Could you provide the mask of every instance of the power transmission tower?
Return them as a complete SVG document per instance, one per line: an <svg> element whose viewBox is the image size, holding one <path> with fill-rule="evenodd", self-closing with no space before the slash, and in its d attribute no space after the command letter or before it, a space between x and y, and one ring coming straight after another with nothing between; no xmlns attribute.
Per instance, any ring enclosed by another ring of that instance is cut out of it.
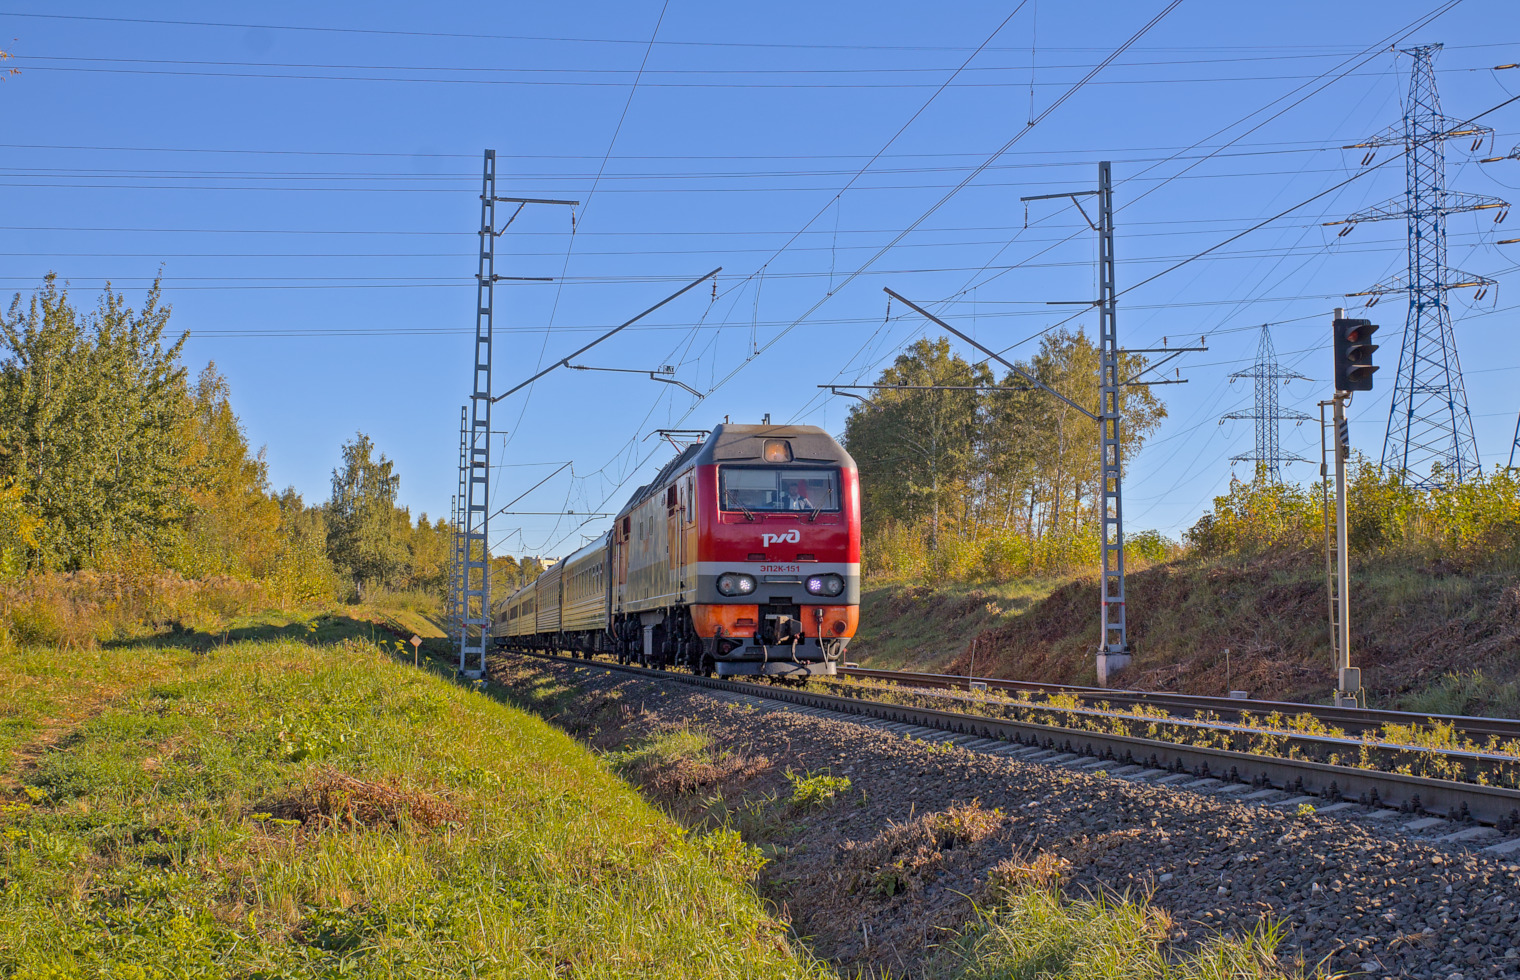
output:
<svg viewBox="0 0 1520 980"><path fill-rule="evenodd" d="M1308 380L1302 373L1280 367L1268 325L1263 325L1254 364L1251 369L1232 373L1229 380L1250 379L1254 382L1254 404L1252 412L1234 412L1221 417L1221 424L1227 420L1254 420L1255 435L1254 452L1232 457L1231 462L1254 462L1254 474L1265 477L1272 483L1282 483L1282 466L1292 462L1307 462L1307 458L1291 453L1284 453L1280 446L1280 425L1283 420L1301 422L1311 419L1305 412L1280 409L1279 388L1293 380Z"/></svg>
<svg viewBox="0 0 1520 980"><path fill-rule="evenodd" d="M1481 472L1446 296L1450 290L1476 286L1481 292L1494 281L1448 268L1446 258L1446 219L1449 214L1509 207L1502 199L1446 190L1444 141L1471 137L1474 151L1493 131L1487 127L1463 124L1441 114L1432 61L1442 46L1434 43L1402 50L1414 60L1403 121L1386 132L1353 147L1370 150L1362 163L1369 163L1377 147L1402 146L1406 165L1406 194L1331 224L1354 225L1361 222L1398 219L1407 222L1407 270L1364 292L1348 295L1374 297L1397 292L1408 293L1409 305L1396 382L1380 465L1425 488L1451 479L1459 483Z"/></svg>

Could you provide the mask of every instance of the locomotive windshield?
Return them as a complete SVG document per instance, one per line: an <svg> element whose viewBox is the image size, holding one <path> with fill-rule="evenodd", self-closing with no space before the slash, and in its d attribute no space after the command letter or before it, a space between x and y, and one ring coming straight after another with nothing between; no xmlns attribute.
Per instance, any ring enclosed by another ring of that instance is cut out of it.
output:
<svg viewBox="0 0 1520 980"><path fill-rule="evenodd" d="M731 511L742 510L751 512L812 511L839 511L838 471L830 469L805 469L793 467L744 467L722 466L720 470L720 508Z"/></svg>

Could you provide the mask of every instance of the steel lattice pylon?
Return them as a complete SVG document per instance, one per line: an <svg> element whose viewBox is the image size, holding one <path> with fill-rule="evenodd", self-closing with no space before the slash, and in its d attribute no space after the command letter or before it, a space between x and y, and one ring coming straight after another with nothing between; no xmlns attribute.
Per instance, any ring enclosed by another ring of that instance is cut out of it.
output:
<svg viewBox="0 0 1520 980"><path fill-rule="evenodd" d="M1492 285L1492 280L1451 270L1446 263L1446 216L1455 213L1508 206L1495 197L1446 191L1444 141L1464 137L1474 138L1474 149L1492 130L1451 120L1441 113L1432 60L1442 46L1435 43L1402 50L1414 59L1403 123L1355 148L1402 146L1406 159L1406 195L1331 224L1398 219L1407 221L1408 270L1371 289L1351 295L1375 297L1392 292L1407 292L1409 307L1380 465L1421 486L1468 479L1481 471L1446 295L1451 289Z"/></svg>
<svg viewBox="0 0 1520 980"><path fill-rule="evenodd" d="M1299 423L1311 417L1301 411L1280 409L1279 388L1291 380L1308 380L1304 374L1279 367L1275 349L1268 326L1263 324L1255 361L1251 369L1230 374L1230 380L1249 378L1254 381L1254 403L1252 412L1236 412L1225 415L1220 420L1253 420L1255 431L1254 453L1233 456L1231 462L1251 462L1255 464L1255 474L1276 483L1282 482L1282 466L1291 462L1307 462L1306 458L1292 453L1283 453L1280 446L1280 423L1285 419Z"/></svg>
<svg viewBox="0 0 1520 980"><path fill-rule="evenodd" d="M469 425L464 434L462 533L460 553L460 621L458 629L459 672L466 677L477 678L483 675L491 628L489 549L488 545L491 420L491 398L494 287L498 277L494 273L496 160L494 150L485 150L481 202L480 246L476 312L477 323L473 354L472 389L469 407Z"/></svg>

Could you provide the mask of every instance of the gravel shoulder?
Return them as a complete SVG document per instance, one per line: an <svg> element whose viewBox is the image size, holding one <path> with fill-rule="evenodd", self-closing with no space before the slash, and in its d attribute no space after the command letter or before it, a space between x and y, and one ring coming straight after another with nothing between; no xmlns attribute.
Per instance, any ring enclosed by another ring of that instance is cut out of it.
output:
<svg viewBox="0 0 1520 980"><path fill-rule="evenodd" d="M770 856L757 883L818 954L845 968L921 976L937 944L995 898L1000 882L1058 872L1066 894L1139 894L1172 917L1172 942L1186 949L1217 933L1248 932L1276 921L1287 933L1280 953L1288 965L1381 977L1520 978L1520 866L1509 860L1387 834L1360 822L1256 806L1142 783L1017 761L778 705L585 667L503 656L493 666L492 679L598 749L613 749L663 731L688 729L708 735L722 759L640 777L644 791L689 824L728 822ZM822 805L796 806L788 773L848 777L850 787Z"/></svg>

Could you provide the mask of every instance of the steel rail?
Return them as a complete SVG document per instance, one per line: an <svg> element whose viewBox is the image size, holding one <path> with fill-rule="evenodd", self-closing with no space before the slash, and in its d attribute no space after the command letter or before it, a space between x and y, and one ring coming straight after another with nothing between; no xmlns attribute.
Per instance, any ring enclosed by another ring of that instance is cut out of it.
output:
<svg viewBox="0 0 1520 980"><path fill-rule="evenodd" d="M1045 748L1081 757L1186 773L1264 789L1275 789L1334 801L1364 798L1412 812L1457 817L1464 815L1481 823L1494 824L1520 813L1520 789L1476 784L1300 759L1262 756L1238 750L1187 745L1140 736L1088 731L1028 721L997 718L921 706L897 704L825 694L818 691L713 678L594 660L510 650L517 655L746 695L857 716Z"/></svg>
<svg viewBox="0 0 1520 980"><path fill-rule="evenodd" d="M1033 694L1070 694L1092 703L1107 702L1113 706L1148 706L1166 709L1169 713L1203 711L1239 716L1249 714L1258 719L1274 712L1287 717L1308 714L1324 724L1351 734L1372 733L1387 725L1449 725L1458 733L1479 742L1495 736L1501 740L1520 739L1520 720L1359 708L1346 708L1298 702L1232 698L1097 687L970 676L840 667L836 676L890 681L901 685L969 691L972 683L983 684L990 690L1024 691Z"/></svg>

